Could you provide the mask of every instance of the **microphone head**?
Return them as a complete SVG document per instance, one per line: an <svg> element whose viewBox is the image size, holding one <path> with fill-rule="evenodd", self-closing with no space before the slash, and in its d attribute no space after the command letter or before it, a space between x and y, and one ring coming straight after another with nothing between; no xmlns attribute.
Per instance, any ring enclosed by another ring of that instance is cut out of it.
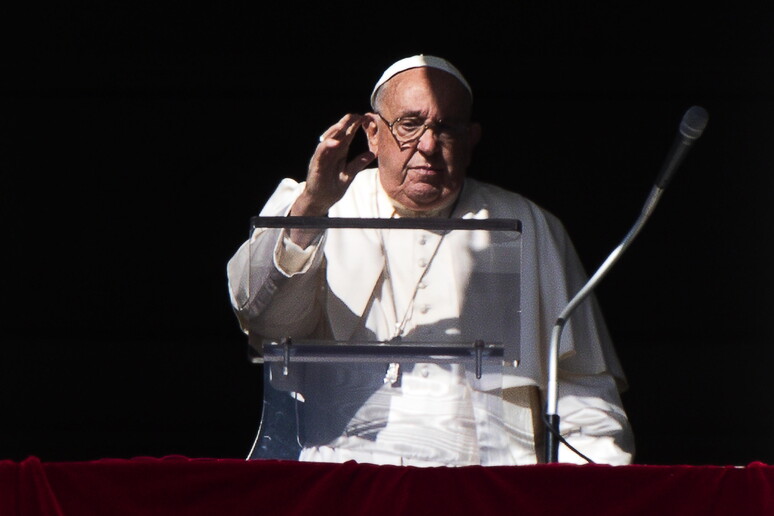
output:
<svg viewBox="0 0 774 516"><path fill-rule="evenodd" d="M709 115L707 111L702 107L698 106L693 106L688 109L684 115L680 125L679 132L683 137L691 140L695 140L699 138L703 132L707 124Z"/></svg>

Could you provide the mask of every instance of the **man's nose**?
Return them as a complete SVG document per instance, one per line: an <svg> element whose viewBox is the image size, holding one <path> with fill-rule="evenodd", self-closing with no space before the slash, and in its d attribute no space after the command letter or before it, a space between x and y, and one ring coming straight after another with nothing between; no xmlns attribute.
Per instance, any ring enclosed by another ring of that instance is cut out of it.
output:
<svg viewBox="0 0 774 516"><path fill-rule="evenodd" d="M417 149L424 154L432 154L436 152L439 146L439 143L436 137L436 130L432 127L427 127L422 134L419 139L417 145Z"/></svg>

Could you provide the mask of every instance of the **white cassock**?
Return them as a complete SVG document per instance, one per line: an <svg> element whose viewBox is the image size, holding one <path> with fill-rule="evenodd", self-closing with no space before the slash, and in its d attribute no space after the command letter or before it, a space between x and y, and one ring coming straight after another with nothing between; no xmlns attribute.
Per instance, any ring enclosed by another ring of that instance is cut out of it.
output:
<svg viewBox="0 0 774 516"><path fill-rule="evenodd" d="M403 365L389 371L371 366L307 366L302 383L293 386L304 398L308 430L301 460L340 462L348 460L383 464L438 465L495 465L528 464L537 462L541 406L539 389L545 389L546 358L551 328L562 309L585 282L585 274L564 228L556 218L515 193L468 178L450 217L519 219L522 223L521 256L516 256L515 275L498 265L486 275L476 274L478 250L486 256L487 246L464 232L441 233L421 230L332 230L304 251L288 240L280 230L258 229L229 262L228 271L232 302L243 329L272 339L286 336L358 341L388 340L397 334L411 341L468 341L472 337L520 346L519 368L489 368L479 380L462 366L427 364ZM618 392L626 382L594 298L581 304L564 330L560 353L559 412L562 432L571 444L597 462L615 464L631 463L634 441ZM396 217L396 210L380 186L376 168L359 173L342 199L329 210L329 217ZM264 216L285 216L304 186L288 178L281 183L260 214ZM559 462L585 462L562 445Z"/></svg>

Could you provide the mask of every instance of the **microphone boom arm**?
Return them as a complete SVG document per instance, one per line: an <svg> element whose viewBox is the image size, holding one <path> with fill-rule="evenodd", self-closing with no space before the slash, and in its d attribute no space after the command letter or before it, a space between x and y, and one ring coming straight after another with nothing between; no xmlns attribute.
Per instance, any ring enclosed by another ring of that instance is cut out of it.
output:
<svg viewBox="0 0 774 516"><path fill-rule="evenodd" d="M630 245L652 214L664 190L658 186L654 186L651 191L637 220L620 244L616 247L585 285L574 297L559 316L552 330L548 359L549 363L546 402L546 422L547 428L545 444L546 463L558 463L559 429L558 402L558 354L560 338L565 325L575 308L588 296Z"/></svg>
<svg viewBox="0 0 774 516"><path fill-rule="evenodd" d="M592 291L635 238L651 215L663 192L692 145L702 135L708 120L708 114L702 106L692 106L682 118L677 137L663 165L655 184L648 197L638 219L620 244L609 256L560 314L552 331L549 350L545 417L546 421L545 456L547 464L558 462L558 448L561 437L559 430L560 419L558 413L558 361L559 343L563 329L572 312ZM582 456L577 450L565 443L571 449Z"/></svg>

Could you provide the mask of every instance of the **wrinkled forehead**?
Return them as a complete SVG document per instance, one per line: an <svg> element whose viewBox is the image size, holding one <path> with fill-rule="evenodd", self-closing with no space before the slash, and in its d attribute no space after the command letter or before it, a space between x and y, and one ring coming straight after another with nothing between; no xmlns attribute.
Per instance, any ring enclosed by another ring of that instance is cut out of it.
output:
<svg viewBox="0 0 774 516"><path fill-rule="evenodd" d="M434 116L445 119L468 119L470 115L472 99L468 90L456 77L441 70L426 67L411 69L398 73L382 85L382 90L379 94L380 109L388 109L393 116L403 116L409 114L426 115L430 113Z"/></svg>

